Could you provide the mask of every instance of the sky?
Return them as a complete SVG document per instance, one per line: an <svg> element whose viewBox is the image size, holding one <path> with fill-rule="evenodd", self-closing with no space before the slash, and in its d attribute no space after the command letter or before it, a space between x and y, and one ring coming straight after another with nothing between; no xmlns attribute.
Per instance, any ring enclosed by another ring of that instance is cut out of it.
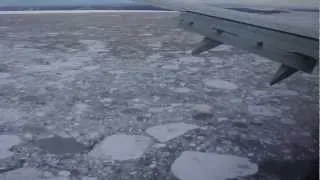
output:
<svg viewBox="0 0 320 180"><path fill-rule="evenodd" d="M132 0L0 0L0 6L4 6L29 5L68 5L90 4L115 4L130 3L134 3L134 1Z"/></svg>
<svg viewBox="0 0 320 180"><path fill-rule="evenodd" d="M32 5L69 5L90 4L115 4L132 3L136 3L133 1L143 2L143 0L0 0L0 6ZM169 2L172 1L181 2L181 3L185 2L202 3L206 2L215 3L231 3L231 4L235 3L246 4L246 3L253 4L251 3L263 4L267 3L268 4L274 4L279 5L280 3L285 4L299 3L303 5L304 4L308 4L313 3L313 5L317 6L318 4L318 0L170 0ZM160 1L162 0L149 0L155 2ZM164 0L166 1L168 2L168 0Z"/></svg>

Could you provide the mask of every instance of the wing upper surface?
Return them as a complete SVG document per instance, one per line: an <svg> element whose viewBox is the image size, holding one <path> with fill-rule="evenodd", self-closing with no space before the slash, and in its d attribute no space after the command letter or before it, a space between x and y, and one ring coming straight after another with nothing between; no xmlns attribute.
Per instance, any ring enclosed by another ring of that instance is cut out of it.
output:
<svg viewBox="0 0 320 180"><path fill-rule="evenodd" d="M156 6L178 11L189 11L193 12L230 20L249 24L294 34L314 39L319 39L319 19L318 0L240 0L242 1L236 0L137 0L141 2L149 3Z"/></svg>

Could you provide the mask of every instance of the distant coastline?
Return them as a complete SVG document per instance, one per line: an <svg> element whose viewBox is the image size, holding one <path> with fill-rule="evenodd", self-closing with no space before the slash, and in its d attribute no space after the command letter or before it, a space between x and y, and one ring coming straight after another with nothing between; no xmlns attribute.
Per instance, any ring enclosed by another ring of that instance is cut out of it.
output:
<svg viewBox="0 0 320 180"><path fill-rule="evenodd" d="M133 11L138 10L157 11L170 11L170 10L149 5L139 5L134 4L130 5L88 5L68 6L6 6L0 7L0 11L57 11L62 10L60 11L77 10L123 10L121 11L126 10Z"/></svg>

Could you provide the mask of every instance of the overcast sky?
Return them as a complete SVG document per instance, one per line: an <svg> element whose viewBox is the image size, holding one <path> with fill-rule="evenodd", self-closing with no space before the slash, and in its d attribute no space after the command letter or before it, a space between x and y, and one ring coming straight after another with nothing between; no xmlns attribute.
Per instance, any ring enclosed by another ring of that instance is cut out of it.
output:
<svg viewBox="0 0 320 180"><path fill-rule="evenodd" d="M1 6L20 5L62 5L71 4L75 5L82 4L112 4L129 3L133 3L133 0L0 0L0 4Z"/></svg>
<svg viewBox="0 0 320 180"><path fill-rule="evenodd" d="M84 4L111 4L132 3L136 3L133 1L143 2L143 0L0 0L0 6L21 5L65 5L69 4L73 5ZM152 2L162 1L167 2L173 1L178 2L184 3L185 2L204 3L204 2L209 3L225 3L232 4L234 3L239 4L237 3L244 4L266 4L281 5L279 4L287 5L294 4L307 5L305 4L311 5L317 7L318 5L318 0L149 0Z"/></svg>

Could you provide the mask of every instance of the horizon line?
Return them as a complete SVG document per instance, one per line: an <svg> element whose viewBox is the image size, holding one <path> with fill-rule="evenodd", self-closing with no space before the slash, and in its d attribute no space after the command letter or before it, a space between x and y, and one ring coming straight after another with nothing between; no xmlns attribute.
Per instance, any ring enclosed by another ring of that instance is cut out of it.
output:
<svg viewBox="0 0 320 180"><path fill-rule="evenodd" d="M114 12L121 13L119 12L130 13L140 12L147 13L165 13L163 12L169 13L167 12L173 13L177 13L177 11L173 11L155 10L24 10L22 11L0 11L1 16L2 15L6 14L8 15L13 14L60 14L58 13L65 14L84 13L116 13Z"/></svg>

